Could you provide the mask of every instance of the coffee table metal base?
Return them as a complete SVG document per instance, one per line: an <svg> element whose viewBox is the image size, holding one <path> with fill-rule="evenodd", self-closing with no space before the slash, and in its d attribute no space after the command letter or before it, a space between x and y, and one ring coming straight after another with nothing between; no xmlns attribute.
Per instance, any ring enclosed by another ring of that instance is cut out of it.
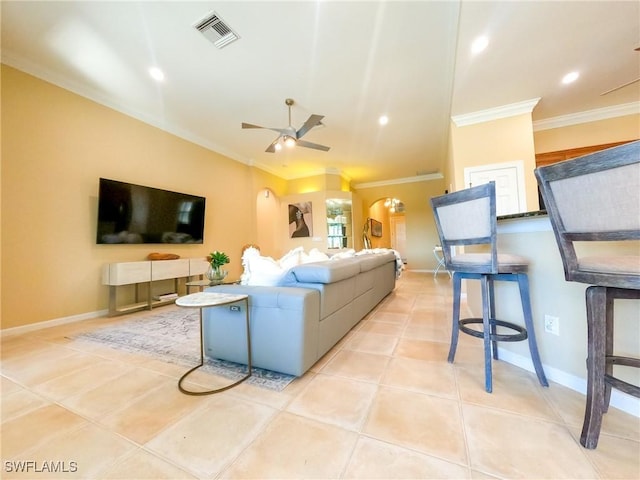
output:
<svg viewBox="0 0 640 480"><path fill-rule="evenodd" d="M181 392L188 395L199 396L213 394L225 391L238 385L246 380L252 375L251 356L250 328L248 302L248 295L242 295L222 294L203 292L183 296L176 300L176 304L183 307L196 307L200 309L199 315L200 319L200 363L183 374L178 383L178 387ZM202 309L206 307L219 306L244 301L247 342L247 361L248 371L247 375L233 383L216 389L201 391L197 391L187 390L182 384L191 373L204 366L204 357L203 318Z"/></svg>

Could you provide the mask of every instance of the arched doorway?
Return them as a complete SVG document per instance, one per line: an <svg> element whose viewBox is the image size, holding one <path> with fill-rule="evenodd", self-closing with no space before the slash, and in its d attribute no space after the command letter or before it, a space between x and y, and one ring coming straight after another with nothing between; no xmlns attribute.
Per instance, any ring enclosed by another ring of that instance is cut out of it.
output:
<svg viewBox="0 0 640 480"><path fill-rule="evenodd" d="M391 248L399 252L404 262L406 263L406 237L405 206L401 199L390 197L385 197L377 200L369 207L367 222L365 226L363 239L365 243L365 249L370 244L369 248Z"/></svg>

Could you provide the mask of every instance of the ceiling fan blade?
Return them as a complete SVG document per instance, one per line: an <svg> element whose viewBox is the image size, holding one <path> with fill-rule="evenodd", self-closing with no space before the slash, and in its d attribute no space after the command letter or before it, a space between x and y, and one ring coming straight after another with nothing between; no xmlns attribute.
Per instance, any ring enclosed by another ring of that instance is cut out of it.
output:
<svg viewBox="0 0 640 480"><path fill-rule="evenodd" d="M309 142L302 140L297 140L295 145L299 146L313 149L325 151L329 151L330 147Z"/></svg>
<svg viewBox="0 0 640 480"><path fill-rule="evenodd" d="M623 88L639 81L640 81L640 78L637 78L633 80L623 84L604 92L599 95L603 96Z"/></svg>
<svg viewBox="0 0 640 480"><path fill-rule="evenodd" d="M280 133L281 135L290 133L288 132L290 131L286 128L281 128L265 127L247 123L243 122L242 121L241 126L244 129L266 129Z"/></svg>
<svg viewBox="0 0 640 480"><path fill-rule="evenodd" d="M275 146L277 143L280 137L278 137L273 141L265 151L265 152L270 153L275 153Z"/></svg>
<svg viewBox="0 0 640 480"><path fill-rule="evenodd" d="M303 136L310 130L314 127L318 125L324 117L323 115L312 114L297 132L296 136L299 140Z"/></svg>

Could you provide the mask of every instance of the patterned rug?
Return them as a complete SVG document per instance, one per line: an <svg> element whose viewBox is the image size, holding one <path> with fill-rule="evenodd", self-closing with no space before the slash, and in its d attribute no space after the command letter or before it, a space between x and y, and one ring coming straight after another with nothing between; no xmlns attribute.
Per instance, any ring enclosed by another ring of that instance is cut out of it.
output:
<svg viewBox="0 0 640 480"><path fill-rule="evenodd" d="M95 342L124 351L146 355L186 367L185 371L199 363L200 355L199 313L197 309L178 309L158 313L101 328L76 336L74 340ZM252 367L252 375L245 383L277 391L281 391L297 377L277 372ZM200 370L219 375L236 381L246 375L248 366L222 360L205 357L205 364Z"/></svg>

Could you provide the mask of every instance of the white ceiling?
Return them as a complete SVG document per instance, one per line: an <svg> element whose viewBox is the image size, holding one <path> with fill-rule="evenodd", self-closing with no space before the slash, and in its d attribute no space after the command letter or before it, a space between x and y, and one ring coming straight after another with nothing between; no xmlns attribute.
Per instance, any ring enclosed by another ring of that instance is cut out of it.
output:
<svg viewBox="0 0 640 480"><path fill-rule="evenodd" d="M245 163L252 164L288 179L324 172L340 172L357 184L404 179L442 171L447 151L451 117L538 98L532 118L540 120L640 101L640 81L601 97L601 93L640 77L640 53L633 50L640 45L640 1L540 2L412 1L253 1L31 2L2 0L2 62L42 78ZM298 129L311 113L324 115L324 127L312 129L303 139L332 147L329 153L298 147L275 153L263 152L279 134L269 130L242 130L241 121L269 127L285 127L289 123L285 98L293 98L292 125ZM214 10L241 38L219 50L192 26ZM490 36L487 50L475 57L470 54L470 43L481 33ZM157 85L147 73L150 66L157 66L165 72L165 81ZM561 77L573 69L581 72L579 80L570 86L561 85ZM389 115L389 124L381 128L376 121L381 114Z"/></svg>

